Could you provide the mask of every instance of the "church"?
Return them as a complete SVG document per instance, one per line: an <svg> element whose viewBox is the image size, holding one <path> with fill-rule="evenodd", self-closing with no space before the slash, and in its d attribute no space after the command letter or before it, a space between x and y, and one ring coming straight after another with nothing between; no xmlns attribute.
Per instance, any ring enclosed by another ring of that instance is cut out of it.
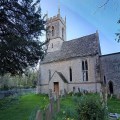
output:
<svg viewBox="0 0 120 120"><path fill-rule="evenodd" d="M100 92L101 88L101 84L107 84L109 93L114 93L114 90L117 95L120 90L120 74L118 71L117 79L116 77L115 79L115 73L112 72L112 75L110 72L108 63L110 63L110 67L114 60L115 65L120 64L120 53L115 54L116 57L117 55L117 64L115 57L112 58L113 54L107 55L101 55L101 50L99 40L99 35L97 31L95 33L71 40L67 41L66 38L66 19L67 18L63 19L60 14L60 10L58 10L58 14L55 16L47 19L46 27L48 28L48 32L46 34L46 39L50 41L49 42L46 46L47 48L46 53L43 59L40 63L40 76L38 84L38 92L41 93L49 94L50 90L53 93L58 93L56 94L62 95L66 93L74 92L78 92L85 91L94 93L99 92ZM117 66L117 70L119 71L120 65L119 68ZM118 86L115 81L119 82ZM110 58L111 56L112 60L112 62L111 63ZM112 69L113 65L110 69ZM112 77L109 76L111 75Z"/></svg>

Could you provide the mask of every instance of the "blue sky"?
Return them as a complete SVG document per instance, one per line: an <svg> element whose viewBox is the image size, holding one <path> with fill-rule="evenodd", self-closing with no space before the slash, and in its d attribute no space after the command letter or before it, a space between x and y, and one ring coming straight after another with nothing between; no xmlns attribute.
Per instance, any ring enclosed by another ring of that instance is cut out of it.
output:
<svg viewBox="0 0 120 120"><path fill-rule="evenodd" d="M120 17L120 0L110 0L110 1L107 6L104 7L100 9L101 8L97 8L102 5L107 0L41 0L41 4L42 12L43 15L48 12L48 16L51 17L56 15L58 11L58 1L60 1L61 16L64 18L66 15L67 23L67 40L71 40L72 39L77 38L94 33L98 30L99 34L101 48L102 54L107 54L116 52L120 52L120 43L117 43L115 40L116 36L114 34L120 30L120 25L117 24L117 22Z"/></svg>

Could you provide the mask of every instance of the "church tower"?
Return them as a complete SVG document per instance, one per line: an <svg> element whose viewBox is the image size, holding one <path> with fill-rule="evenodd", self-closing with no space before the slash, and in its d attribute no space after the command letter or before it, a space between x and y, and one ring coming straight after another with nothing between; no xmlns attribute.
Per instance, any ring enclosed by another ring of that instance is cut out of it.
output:
<svg viewBox="0 0 120 120"><path fill-rule="evenodd" d="M65 20L60 16L60 9L58 9L58 13L57 15L47 19L46 27L47 27L46 39L49 40L47 51L48 52L52 52L60 50L62 45L63 41L66 41L66 17Z"/></svg>

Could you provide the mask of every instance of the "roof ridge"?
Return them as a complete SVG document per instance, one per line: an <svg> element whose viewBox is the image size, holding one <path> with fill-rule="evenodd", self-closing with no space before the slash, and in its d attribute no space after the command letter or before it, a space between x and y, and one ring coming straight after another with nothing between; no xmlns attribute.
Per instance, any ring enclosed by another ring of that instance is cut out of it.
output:
<svg viewBox="0 0 120 120"><path fill-rule="evenodd" d="M95 41L99 40L98 39L97 35L96 33L92 33L94 34L87 35L80 38L78 38L68 41L63 42L63 43L60 50L58 51L56 51L49 53L44 57L43 62L44 63L46 63L60 60L64 60L70 58L80 57L99 54L99 43Z"/></svg>
<svg viewBox="0 0 120 120"><path fill-rule="evenodd" d="M92 34L87 35L73 39L67 40L69 41L65 41L62 43L67 42L68 42L80 39L86 37L88 37L92 35L96 35L96 33L92 33Z"/></svg>
<svg viewBox="0 0 120 120"><path fill-rule="evenodd" d="M116 52L114 53L110 53L102 55L99 57L109 56L117 54L120 54L120 52Z"/></svg>

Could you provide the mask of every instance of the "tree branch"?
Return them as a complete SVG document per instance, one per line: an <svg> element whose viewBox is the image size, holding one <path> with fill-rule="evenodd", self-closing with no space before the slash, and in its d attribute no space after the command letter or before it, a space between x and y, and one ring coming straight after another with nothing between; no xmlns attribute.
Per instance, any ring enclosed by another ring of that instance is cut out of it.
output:
<svg viewBox="0 0 120 120"><path fill-rule="evenodd" d="M110 0L106 0L106 2L102 5L97 8L101 8L107 5Z"/></svg>

